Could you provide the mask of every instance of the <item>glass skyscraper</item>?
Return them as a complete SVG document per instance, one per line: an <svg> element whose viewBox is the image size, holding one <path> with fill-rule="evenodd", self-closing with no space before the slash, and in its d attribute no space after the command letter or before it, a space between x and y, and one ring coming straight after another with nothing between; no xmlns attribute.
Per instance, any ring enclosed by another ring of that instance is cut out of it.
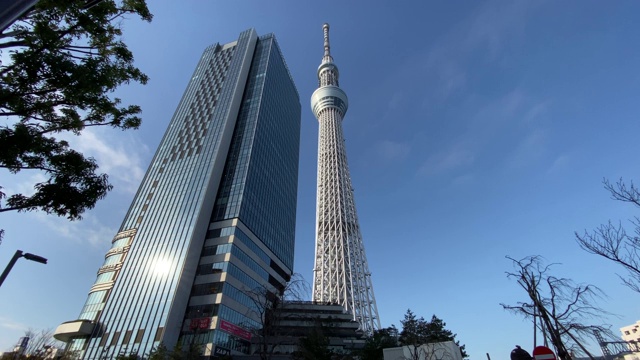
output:
<svg viewBox="0 0 640 360"><path fill-rule="evenodd" d="M274 35L258 36L254 30L246 30L233 43L211 45L204 52L120 228L114 238L86 302L77 320L66 322L58 327L55 337L68 343L68 350L77 352L85 359L115 358L117 354L146 354L161 343L170 348L176 344L202 344L203 355L247 353L251 336L248 330L259 324L249 310L251 302L247 292L258 287L282 288L291 275L293 266L301 108L298 94Z"/></svg>

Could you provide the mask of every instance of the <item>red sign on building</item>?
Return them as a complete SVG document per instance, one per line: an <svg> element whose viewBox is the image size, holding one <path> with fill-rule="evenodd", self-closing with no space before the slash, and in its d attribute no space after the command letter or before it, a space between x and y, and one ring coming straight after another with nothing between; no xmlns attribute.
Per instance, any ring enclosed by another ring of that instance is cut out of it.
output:
<svg viewBox="0 0 640 360"><path fill-rule="evenodd" d="M224 320L220 320L219 323L219 329L220 329L230 334L249 341L251 340L252 335L249 331L229 322L228 322Z"/></svg>
<svg viewBox="0 0 640 360"><path fill-rule="evenodd" d="M208 318L201 318L200 321L199 328L202 329L208 329L210 326L211 322L211 318L207 317Z"/></svg>
<svg viewBox="0 0 640 360"><path fill-rule="evenodd" d="M208 318L199 318L191 319L190 326L190 330L194 330L198 329L202 330L207 329L210 327L211 322L211 318L207 317Z"/></svg>

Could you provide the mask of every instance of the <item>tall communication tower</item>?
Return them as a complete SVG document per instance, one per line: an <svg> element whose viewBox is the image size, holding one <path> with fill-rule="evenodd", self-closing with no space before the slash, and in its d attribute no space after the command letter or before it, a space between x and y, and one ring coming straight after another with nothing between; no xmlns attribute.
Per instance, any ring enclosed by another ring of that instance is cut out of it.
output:
<svg viewBox="0 0 640 360"><path fill-rule="evenodd" d="M319 123L319 138L318 161L316 244L313 289L313 301L339 303L360 323L361 330L369 334L381 327L357 215L343 135L342 120L348 109L348 99L346 93L338 85L339 72L330 53L329 36L329 25L324 23L324 55L318 70L319 88L312 94L311 105L313 112Z"/></svg>

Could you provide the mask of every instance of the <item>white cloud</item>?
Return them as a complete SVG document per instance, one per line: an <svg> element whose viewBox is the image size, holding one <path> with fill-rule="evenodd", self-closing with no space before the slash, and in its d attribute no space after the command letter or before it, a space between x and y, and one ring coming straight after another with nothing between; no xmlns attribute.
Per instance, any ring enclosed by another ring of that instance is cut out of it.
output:
<svg viewBox="0 0 640 360"><path fill-rule="evenodd" d="M8 196L15 194L22 194L29 197L35 193L34 184L45 182L48 178L41 172L32 173L23 171L19 173L8 175L3 182L3 192Z"/></svg>
<svg viewBox="0 0 640 360"><path fill-rule="evenodd" d="M94 216L90 214L83 215L83 219L79 221L69 221L64 218L56 217L39 212L33 214L40 222L44 224L57 235L81 244L87 243L96 248L102 247L111 240L118 230L114 227L106 226L102 223Z"/></svg>
<svg viewBox="0 0 640 360"><path fill-rule="evenodd" d="M144 174L145 170L142 165L144 156L149 153L149 149L140 142L136 143L131 136L124 136L116 138L113 135L114 131L107 129L85 129L80 136L76 136L67 139L73 148L84 154L95 158L99 166L99 172L103 172L109 174L109 180L114 186L123 190L129 193L135 193Z"/></svg>
<svg viewBox="0 0 640 360"><path fill-rule="evenodd" d="M79 136L67 134L58 137L69 141L70 147L82 153L86 156L95 158L99 166L98 173L108 173L109 180L114 186L112 193L129 194L135 193L144 174L143 163L149 152L147 147L134 141L134 136L109 129L87 129ZM93 211L84 212L82 221L71 222L66 219L37 211L30 214L32 220L42 224L54 234L81 244L88 244L94 247L101 247L115 235L117 228L104 225L99 216ZM3 185L8 196L17 193L28 195L33 194L33 186L37 183L46 181L48 177L42 172L23 171L19 173L6 176Z"/></svg>
<svg viewBox="0 0 640 360"><path fill-rule="evenodd" d="M143 164L149 153L148 147L140 142L136 142L131 135L116 137L114 135L115 131L108 129L100 130L88 128L84 130L81 135L77 136L67 133L58 136L59 139L67 140L72 148L88 157L93 157L99 165L98 173L107 173L109 177L109 182L113 184L117 191L123 191L129 193L135 193L144 174L145 169ZM33 186L48 179L44 172L32 170L24 170L16 174L8 174L4 177L2 185L7 195L18 193L29 195L34 193Z"/></svg>

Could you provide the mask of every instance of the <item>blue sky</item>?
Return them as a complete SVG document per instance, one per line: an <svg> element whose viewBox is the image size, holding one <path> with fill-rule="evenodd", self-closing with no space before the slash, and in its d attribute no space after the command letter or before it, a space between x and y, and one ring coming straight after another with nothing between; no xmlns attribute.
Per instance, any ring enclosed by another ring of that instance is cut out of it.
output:
<svg viewBox="0 0 640 360"><path fill-rule="evenodd" d="M504 275L512 266L505 256L543 255L549 262L559 262L553 274L600 286L608 295L601 307L620 316L606 319L614 330L640 319L637 294L622 286L615 273L622 270L578 248L572 232L592 228L610 219L623 221L637 214L637 209L610 200L601 179L640 179L637 163L640 103L639 2L543 1L374 2L212 1L154 1L149 5L156 18L150 25L131 18L125 22L125 40L135 53L137 65L152 78L147 86L131 85L117 92L123 101L142 105L144 122L139 132L123 132L97 128L71 140L78 148L96 157L116 188L78 223L37 213L1 215L0 226L7 231L0 249L0 267L5 265L17 248L50 258L48 266L20 260L0 290L0 351L9 349L28 328L52 328L78 316L97 271L205 46L234 41L240 32L253 26L260 34L275 33L298 88L303 106L300 163L295 271L312 281L318 124L309 109L309 97L317 86L316 71L322 56L322 23L331 24L332 53L341 73L341 86L349 96L350 108L343 125L360 221L382 325L398 325L408 307L425 319L436 313L467 347L472 359L506 357L516 343L531 351L531 324L503 310L499 304L526 300L524 292ZM1 175L7 189L26 189L36 174Z"/></svg>

